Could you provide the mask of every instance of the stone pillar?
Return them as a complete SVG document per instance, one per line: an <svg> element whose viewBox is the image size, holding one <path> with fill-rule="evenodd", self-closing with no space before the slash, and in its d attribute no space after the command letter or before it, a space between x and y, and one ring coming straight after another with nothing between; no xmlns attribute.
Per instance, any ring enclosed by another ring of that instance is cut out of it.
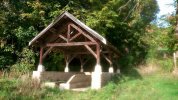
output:
<svg viewBox="0 0 178 100"><path fill-rule="evenodd" d="M84 72L83 65L81 63L81 67L80 72Z"/></svg>
<svg viewBox="0 0 178 100"><path fill-rule="evenodd" d="M109 71L109 73L114 73L114 69L112 64L110 64Z"/></svg>
<svg viewBox="0 0 178 100"><path fill-rule="evenodd" d="M45 71L45 69L43 65L41 64L39 64L37 70L37 71L41 72Z"/></svg>
<svg viewBox="0 0 178 100"><path fill-rule="evenodd" d="M69 72L70 68L69 70L69 63L70 62L66 61L66 66L64 72Z"/></svg>
<svg viewBox="0 0 178 100"><path fill-rule="evenodd" d="M101 70L101 66L102 65L98 64L95 66L95 70L96 71L92 72L92 81L91 88L94 89L100 89L101 87L101 77L102 71Z"/></svg>
<svg viewBox="0 0 178 100"><path fill-rule="evenodd" d="M102 84L101 83L102 79L101 81L102 69L102 68L100 64L100 47L98 44L96 47L96 53L97 55L95 68L93 73L92 74L92 79L91 88L94 89L100 89Z"/></svg>

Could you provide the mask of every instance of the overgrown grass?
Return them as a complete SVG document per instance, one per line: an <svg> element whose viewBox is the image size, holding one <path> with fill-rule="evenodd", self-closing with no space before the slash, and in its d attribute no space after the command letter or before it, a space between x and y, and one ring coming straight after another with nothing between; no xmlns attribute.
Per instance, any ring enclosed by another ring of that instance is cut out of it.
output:
<svg viewBox="0 0 178 100"><path fill-rule="evenodd" d="M142 76L142 78L137 78L139 77L132 78L129 76L123 75L123 76L118 78L118 77L114 78L114 81L111 82L100 90L97 90L99 91L89 89L88 91L84 92L76 92L63 90L59 90L58 88L53 89L51 88L43 88L39 87L36 83L32 82L30 79L23 81L19 79L15 79L11 78L12 79L6 78L0 79L0 100L12 99L19 100L34 100L38 99L51 100L146 100L176 100L178 97L178 80L169 74L154 74L152 75Z"/></svg>

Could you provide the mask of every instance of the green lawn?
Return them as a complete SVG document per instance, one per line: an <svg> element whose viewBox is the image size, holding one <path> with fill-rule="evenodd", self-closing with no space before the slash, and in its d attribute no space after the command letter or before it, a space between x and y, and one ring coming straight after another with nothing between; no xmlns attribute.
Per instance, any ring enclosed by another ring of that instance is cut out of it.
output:
<svg viewBox="0 0 178 100"><path fill-rule="evenodd" d="M129 76L123 75L123 76L119 78L115 78L113 82L110 83L106 86L100 90L97 91L93 90L89 90L85 92L79 92L67 91L56 89L47 88L43 88L37 87L39 86L34 87L35 84L27 81L23 82L17 79L0 79L0 100L2 99L6 99L29 100L34 99L55 100L177 100L178 98L178 80L172 76L168 74L155 74L153 75L147 75L139 77L132 78Z"/></svg>

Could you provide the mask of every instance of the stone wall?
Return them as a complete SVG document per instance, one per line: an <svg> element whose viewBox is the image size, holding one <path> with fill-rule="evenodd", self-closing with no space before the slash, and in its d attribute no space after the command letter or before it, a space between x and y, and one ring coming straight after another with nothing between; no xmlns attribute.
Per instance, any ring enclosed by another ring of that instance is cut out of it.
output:
<svg viewBox="0 0 178 100"><path fill-rule="evenodd" d="M104 72L100 73L92 72L93 73L87 72L64 72L48 71L41 72L37 71L33 71L33 79L37 79L41 82L46 81L57 82L64 83L63 86L66 87L68 88L66 89L86 87L91 86L92 83L92 86L96 86L96 89L98 89L107 84L115 74L115 73Z"/></svg>
<svg viewBox="0 0 178 100"><path fill-rule="evenodd" d="M65 82L73 75L81 73L79 72L64 72L50 71L38 72L40 71L33 71L33 75L32 78L34 79L38 79L40 81L65 81Z"/></svg>

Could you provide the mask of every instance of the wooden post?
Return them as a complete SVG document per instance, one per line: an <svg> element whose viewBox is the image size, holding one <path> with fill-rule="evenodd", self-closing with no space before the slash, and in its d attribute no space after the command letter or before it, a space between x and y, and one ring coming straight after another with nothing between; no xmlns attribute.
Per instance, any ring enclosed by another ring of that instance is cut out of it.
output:
<svg viewBox="0 0 178 100"><path fill-rule="evenodd" d="M70 34L71 28L69 23L68 27L67 38L67 44L70 40Z"/></svg>
<svg viewBox="0 0 178 100"><path fill-rule="evenodd" d="M109 73L113 73L114 71L113 64L112 60L111 53L109 53L109 57L108 57L103 54L102 53L103 56L109 64L110 65L108 71Z"/></svg>
<svg viewBox="0 0 178 100"><path fill-rule="evenodd" d="M66 61L66 66L64 72L69 72L69 63L70 62Z"/></svg>
<svg viewBox="0 0 178 100"><path fill-rule="evenodd" d="M39 63L37 71L40 71L41 72L45 70L44 66L43 65L43 47L41 47L40 50L40 56Z"/></svg>
<svg viewBox="0 0 178 100"><path fill-rule="evenodd" d="M64 72L69 72L70 68L69 70L69 55L66 55L65 58L66 66Z"/></svg>
<svg viewBox="0 0 178 100"><path fill-rule="evenodd" d="M70 70L69 65L72 60L77 56L75 55L69 56L71 55L66 54L65 56L66 66L64 70L64 72L69 72Z"/></svg>
<svg viewBox="0 0 178 100"><path fill-rule="evenodd" d="M82 63L81 66L80 72L84 72L83 65Z"/></svg>
<svg viewBox="0 0 178 100"><path fill-rule="evenodd" d="M110 62L109 65L110 63L109 69L109 73L114 73L113 63L112 60L113 60L111 56L113 54L109 53L109 58Z"/></svg>
<svg viewBox="0 0 178 100"><path fill-rule="evenodd" d="M80 56L79 60L80 58L81 67L80 72L83 72L84 71L83 66L84 65L82 57Z"/></svg>
<svg viewBox="0 0 178 100"><path fill-rule="evenodd" d="M96 46L96 48L97 60L97 64L100 64L100 47L98 43Z"/></svg>
<svg viewBox="0 0 178 100"><path fill-rule="evenodd" d="M97 54L96 60L96 64L94 72L101 73L102 71L102 69L100 63L100 47L98 43L96 46L96 56Z"/></svg>
<svg viewBox="0 0 178 100"><path fill-rule="evenodd" d="M40 50L40 59L39 63L42 64L43 62L43 57L42 59L43 53L43 47L41 47Z"/></svg>

